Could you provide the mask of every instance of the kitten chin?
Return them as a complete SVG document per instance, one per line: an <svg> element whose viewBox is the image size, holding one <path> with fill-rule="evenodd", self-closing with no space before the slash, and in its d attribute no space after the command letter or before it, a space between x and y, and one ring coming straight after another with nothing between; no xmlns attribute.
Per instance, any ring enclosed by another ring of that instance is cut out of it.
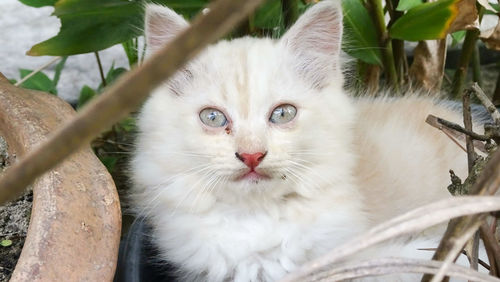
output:
<svg viewBox="0 0 500 282"><path fill-rule="evenodd" d="M172 79L154 91L139 115L137 147L131 166L134 185L134 198L138 214L146 217L153 227L153 236L164 260L178 266L186 281L276 281L300 266L380 222L424 203L447 197L447 170L452 168L459 173L466 169L465 157L454 144L436 130L425 125L425 116L430 113L455 121L459 116L428 99L414 96L401 99L353 99L344 94L341 62L342 14L339 1L322 1L308 10L280 40L245 38L220 42L206 49ZM146 38L150 52L161 47L189 25L182 17L165 7L149 4L146 9ZM383 251L360 254L364 258L379 254L398 254L394 245ZM440 235L435 230L430 237Z"/></svg>

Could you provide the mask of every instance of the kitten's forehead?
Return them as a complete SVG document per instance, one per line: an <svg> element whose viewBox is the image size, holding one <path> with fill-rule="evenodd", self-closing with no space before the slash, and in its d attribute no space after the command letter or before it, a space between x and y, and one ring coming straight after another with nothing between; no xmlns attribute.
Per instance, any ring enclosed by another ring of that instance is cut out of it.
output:
<svg viewBox="0 0 500 282"><path fill-rule="evenodd" d="M283 75L278 78L277 74L283 64L280 60L280 47L278 43L270 40L258 40L250 38L242 38L228 42L221 42L208 49L199 60L201 67L195 79L200 79L200 83L207 87L206 98L224 107L229 111L236 111L240 117L246 119L253 112L260 112L264 106L279 98L273 89L277 83L276 79L282 79Z"/></svg>

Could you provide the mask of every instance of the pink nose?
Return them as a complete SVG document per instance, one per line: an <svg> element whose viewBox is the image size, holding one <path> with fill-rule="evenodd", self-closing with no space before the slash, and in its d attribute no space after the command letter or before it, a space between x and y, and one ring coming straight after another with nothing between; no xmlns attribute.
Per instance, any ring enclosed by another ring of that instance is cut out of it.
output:
<svg viewBox="0 0 500 282"><path fill-rule="evenodd" d="M266 156L267 152L263 153L259 152L255 153L249 154L248 153L244 153L238 154L240 153L235 153L236 157L246 165L250 168L252 169L258 166L265 156Z"/></svg>

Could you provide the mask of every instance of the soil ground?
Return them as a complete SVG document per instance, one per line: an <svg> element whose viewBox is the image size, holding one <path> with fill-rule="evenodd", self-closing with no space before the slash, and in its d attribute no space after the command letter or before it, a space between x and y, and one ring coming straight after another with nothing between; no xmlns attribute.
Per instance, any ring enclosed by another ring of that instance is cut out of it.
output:
<svg viewBox="0 0 500 282"><path fill-rule="evenodd" d="M27 233L30 218L32 203L32 192L30 191L17 200L9 203L0 207L0 282L8 281L20 255ZM7 145L4 139L0 135L0 175L7 165L12 162L14 156L8 154ZM11 245L3 246L2 242L8 242L5 240L10 240Z"/></svg>

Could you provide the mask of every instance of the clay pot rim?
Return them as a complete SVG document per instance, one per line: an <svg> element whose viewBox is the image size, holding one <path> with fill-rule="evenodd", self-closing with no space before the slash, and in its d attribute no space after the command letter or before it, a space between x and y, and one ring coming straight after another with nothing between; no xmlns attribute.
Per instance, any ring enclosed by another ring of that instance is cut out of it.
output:
<svg viewBox="0 0 500 282"><path fill-rule="evenodd" d="M121 223L121 216L119 200L113 180L106 169L89 148L84 148L71 156L56 168L37 179L33 185L33 205L28 232L22 252L10 281L113 281L120 239ZM40 92L13 87L0 73L0 133L7 141L10 153L15 153L17 160L28 152L55 129L74 116L75 112L68 104L55 96Z"/></svg>

